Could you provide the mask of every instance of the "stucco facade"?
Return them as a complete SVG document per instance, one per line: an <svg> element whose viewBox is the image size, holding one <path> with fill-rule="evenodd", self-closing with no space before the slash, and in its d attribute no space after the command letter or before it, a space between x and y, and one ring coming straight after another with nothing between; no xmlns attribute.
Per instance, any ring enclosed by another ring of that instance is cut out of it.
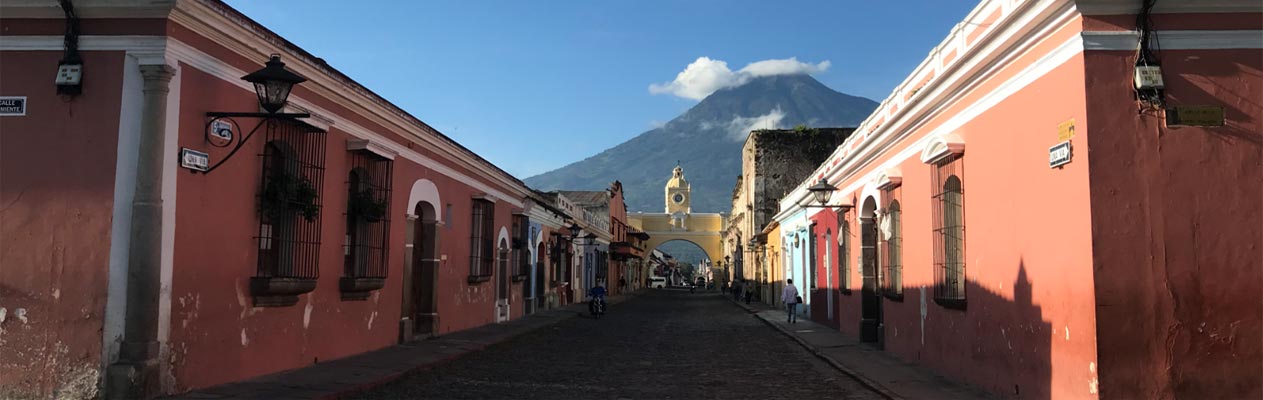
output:
<svg viewBox="0 0 1263 400"><path fill-rule="evenodd" d="M185 391L310 365L421 338L509 320L560 302L555 290L561 263L578 262L566 225L576 219L554 200L534 193L514 177L310 55L219 1L76 1L82 29L77 39L85 70L81 94L60 97L45 78L63 55L65 18L54 1L23 0L0 4L0 96L26 96L26 114L0 118L0 249L0 397L137 398ZM295 86L284 113L309 113L309 117L263 124L256 116L233 116L233 146L218 148L207 134L212 112L259 112L259 98L242 76L262 67L272 53L307 81ZM299 214L279 211L270 185L285 176L300 182L294 186L311 192ZM196 174L182 166L181 148L206 152L215 170ZM297 159L301 168L268 169L269 162ZM372 177L373 197L363 201L359 183ZM609 240L609 215L598 224ZM379 215L361 216L380 205Z"/></svg>
<svg viewBox="0 0 1263 400"><path fill-rule="evenodd" d="M1167 122L1161 110L1143 108L1133 89L1138 4L1084 0L1036 2L983 1L834 154L782 201L778 220L783 241L792 235L785 227L805 212L815 241L815 277L826 277L812 294L812 317L911 361L998 394L1027 398L1254 398L1263 393L1259 328L1263 305L1253 289L1263 277L1257 245L1263 239L1260 186L1239 183L1263 181L1259 122L1263 107L1244 99L1257 96L1263 62L1263 11L1256 2L1158 4L1152 19L1161 44L1165 107L1222 106L1224 126L1196 127ZM822 179L837 187L828 209L799 209L811 199L805 188ZM1068 141L1072 146L1070 163L1050 167L1050 147Z"/></svg>

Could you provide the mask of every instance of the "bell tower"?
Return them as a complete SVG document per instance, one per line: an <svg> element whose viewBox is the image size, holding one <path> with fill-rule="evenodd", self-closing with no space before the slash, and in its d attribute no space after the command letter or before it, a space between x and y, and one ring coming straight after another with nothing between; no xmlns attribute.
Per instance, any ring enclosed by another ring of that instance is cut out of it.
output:
<svg viewBox="0 0 1263 400"><path fill-rule="evenodd" d="M672 177L667 183L665 187L665 212L669 214L675 214L679 213L686 214L691 213L690 200L691 202L690 186L684 176L682 167L678 163L673 172Z"/></svg>

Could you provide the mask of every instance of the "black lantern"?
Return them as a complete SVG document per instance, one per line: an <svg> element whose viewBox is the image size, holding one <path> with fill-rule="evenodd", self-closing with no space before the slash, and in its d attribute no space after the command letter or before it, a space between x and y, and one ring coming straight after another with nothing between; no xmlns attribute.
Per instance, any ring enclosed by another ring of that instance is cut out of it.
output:
<svg viewBox="0 0 1263 400"><path fill-rule="evenodd" d="M570 239L574 239L577 238L582 229L581 228L580 226L575 223L573 223L568 227Z"/></svg>
<svg viewBox="0 0 1263 400"><path fill-rule="evenodd" d="M833 193L837 188L829 184L826 179L821 179L818 183L806 189L813 195L814 200L822 205L827 204Z"/></svg>
<svg viewBox="0 0 1263 400"><path fill-rule="evenodd" d="M242 77L243 80L250 82L254 85L260 105L263 109L270 113L276 113L284 107L294 85L306 81L306 79L286 69L278 54L272 54L266 63L264 68Z"/></svg>

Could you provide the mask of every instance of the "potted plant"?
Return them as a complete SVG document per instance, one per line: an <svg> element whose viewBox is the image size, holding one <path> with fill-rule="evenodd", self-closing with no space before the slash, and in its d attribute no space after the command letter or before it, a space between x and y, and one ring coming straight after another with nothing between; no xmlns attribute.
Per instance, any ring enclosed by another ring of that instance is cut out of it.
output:
<svg viewBox="0 0 1263 400"><path fill-rule="evenodd" d="M371 190L366 189L353 192L350 197L348 207L348 213L355 215L369 222L375 223L381 221L385 216L387 207L385 202L376 198Z"/></svg>
<svg viewBox="0 0 1263 400"><path fill-rule="evenodd" d="M269 176L261 195L260 212L273 220L279 220L292 213L299 215L309 222L313 222L319 211L319 207L316 203L318 193L310 180L303 176L296 176L287 172L279 172Z"/></svg>

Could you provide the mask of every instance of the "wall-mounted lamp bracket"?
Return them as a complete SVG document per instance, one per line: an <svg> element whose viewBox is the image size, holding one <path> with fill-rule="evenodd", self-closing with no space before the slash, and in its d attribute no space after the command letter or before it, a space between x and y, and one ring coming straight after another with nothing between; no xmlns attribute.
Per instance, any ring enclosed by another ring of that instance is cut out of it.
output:
<svg viewBox="0 0 1263 400"><path fill-rule="evenodd" d="M209 119L206 125L204 134L206 142L212 146L222 148L233 145L232 150L224 157L204 171L193 171L208 174L224 163L239 151L242 146L265 124L274 124L280 122L296 122L303 123L298 119L311 117L309 113L278 113L256 112L210 112L206 114ZM237 132L241 131L240 126L234 118L256 118L260 121L243 137L238 138Z"/></svg>

